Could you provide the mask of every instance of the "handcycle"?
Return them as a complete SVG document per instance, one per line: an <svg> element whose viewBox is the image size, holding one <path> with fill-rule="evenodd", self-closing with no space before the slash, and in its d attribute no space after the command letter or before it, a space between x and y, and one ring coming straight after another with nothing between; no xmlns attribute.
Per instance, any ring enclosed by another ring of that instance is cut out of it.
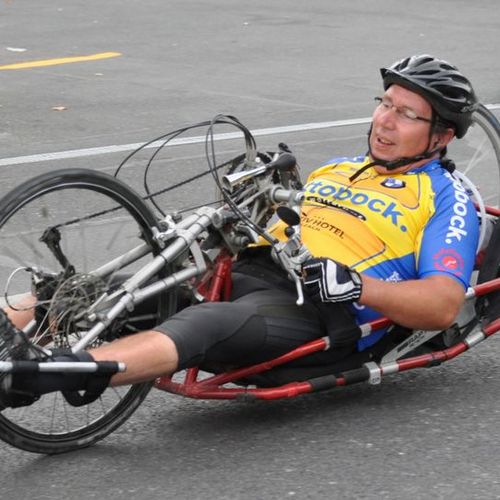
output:
<svg viewBox="0 0 500 500"><path fill-rule="evenodd" d="M301 250L297 214L303 200L296 162L283 144L276 153L258 151L252 134L235 118L222 115L196 126L205 127L208 170L191 178L196 179L210 172L217 187L216 203L193 208L184 214L162 209L146 182L144 198L116 177L85 169L65 169L43 174L24 183L0 200L0 281L5 284L4 304L21 312L31 311L35 317L24 329L34 359L21 366L17 361L0 360L0 373L26 369L44 371L99 370L99 363L48 363L51 348L70 347L73 351L94 347L152 326L175 312L182 301L226 300L231 286L231 266L234 256L261 237L274 247L278 260L296 282L299 303L301 290L297 272L297 257ZM445 332L405 331L384 318L359 326L364 333L384 328L390 330L389 341L336 364L295 370L287 367L291 361L329 348L328 337L319 338L275 359L255 365L209 371L203 366L147 383L108 388L96 401L80 406L71 406L59 392L45 395L29 407L3 409L0 414L0 438L15 447L37 453L59 453L86 447L100 440L123 424L144 400L151 387L190 398L275 400L364 382L378 384L384 376L416 368L435 366L459 355L500 330L499 224L500 182L493 183L500 173L500 123L484 105L474 113L474 124L456 152L459 177L474 198L481 223L481 233L474 279L467 293L467 303L454 325ZM245 138L245 152L219 164L216 160L213 131L217 125L235 126ZM265 230L276 213L289 225L289 240L277 243ZM152 141L141 148L159 144L148 163L147 169L171 140L194 127L185 127ZM118 363L113 370L126 369ZM118 169L131 160L129 156Z"/></svg>

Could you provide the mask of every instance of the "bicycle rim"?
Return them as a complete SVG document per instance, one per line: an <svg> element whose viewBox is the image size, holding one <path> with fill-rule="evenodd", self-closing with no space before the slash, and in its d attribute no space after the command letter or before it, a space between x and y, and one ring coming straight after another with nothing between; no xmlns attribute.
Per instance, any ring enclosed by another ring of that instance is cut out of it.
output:
<svg viewBox="0 0 500 500"><path fill-rule="evenodd" d="M121 276L132 274L153 258L156 252L150 229L156 225L155 218L139 197L125 185L110 176L96 172L79 169L72 169L42 175L21 185L0 202L0 283L8 283L5 292L7 303L20 305L32 302L30 290L32 272L25 270L35 268L51 276L60 276L49 300L45 301L44 315L38 326L30 331L30 340L46 347L71 347L81 338L75 323L68 319L68 311L77 311L121 280ZM125 422L144 399L151 387L151 382L129 386L108 388L95 403L78 408L69 405L60 393L46 394L31 406L4 410L0 414L0 438L14 446L28 451L42 453L59 453L87 446L101 439ZM155 303L155 310L146 313L133 311L121 319L118 335L124 332L133 333L146 323L154 324L171 312L173 305L171 294ZM91 272L131 249L144 244L149 243L143 257L97 279ZM69 279L64 276L61 259L40 240L45 230L56 227L59 234L61 253L75 270ZM49 319L59 313L56 334ZM108 341L100 339L93 346Z"/></svg>

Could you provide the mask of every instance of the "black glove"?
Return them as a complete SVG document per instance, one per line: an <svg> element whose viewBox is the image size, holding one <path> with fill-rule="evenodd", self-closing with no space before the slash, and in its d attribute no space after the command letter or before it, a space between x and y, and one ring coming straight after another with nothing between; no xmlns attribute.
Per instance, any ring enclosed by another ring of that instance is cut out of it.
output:
<svg viewBox="0 0 500 500"><path fill-rule="evenodd" d="M360 275L354 270L343 264L327 258L315 258L307 260L302 266L302 270L304 275L304 287L306 292L312 300L324 302L354 302L360 298L362 289L362 281Z"/></svg>

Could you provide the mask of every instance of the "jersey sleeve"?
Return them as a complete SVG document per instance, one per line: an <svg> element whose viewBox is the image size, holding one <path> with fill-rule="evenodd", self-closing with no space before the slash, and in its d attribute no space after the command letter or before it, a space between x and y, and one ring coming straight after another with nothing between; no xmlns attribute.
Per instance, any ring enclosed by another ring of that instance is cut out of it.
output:
<svg viewBox="0 0 500 500"><path fill-rule="evenodd" d="M417 271L419 277L440 274L449 275L462 283L464 287L468 287L473 269L478 242L479 226L477 212L468 195L460 182L447 173L433 180L434 200L434 213L426 226L423 230L419 248L417 250Z"/></svg>

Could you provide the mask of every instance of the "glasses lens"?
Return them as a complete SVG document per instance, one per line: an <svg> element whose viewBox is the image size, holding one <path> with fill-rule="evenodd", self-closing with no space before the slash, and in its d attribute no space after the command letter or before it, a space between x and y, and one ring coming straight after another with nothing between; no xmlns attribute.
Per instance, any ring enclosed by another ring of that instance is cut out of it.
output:
<svg viewBox="0 0 500 500"><path fill-rule="evenodd" d="M400 107L394 106L392 102L389 98L383 97L375 97L374 99L378 106L380 106L386 109L394 109L394 110L398 116L409 121L422 120L427 121L431 121L424 118L419 117L417 113L413 109L405 107Z"/></svg>
<svg viewBox="0 0 500 500"><path fill-rule="evenodd" d="M417 113L413 110L408 108L401 108L397 110L400 114L401 115L410 120L416 120L418 117Z"/></svg>

